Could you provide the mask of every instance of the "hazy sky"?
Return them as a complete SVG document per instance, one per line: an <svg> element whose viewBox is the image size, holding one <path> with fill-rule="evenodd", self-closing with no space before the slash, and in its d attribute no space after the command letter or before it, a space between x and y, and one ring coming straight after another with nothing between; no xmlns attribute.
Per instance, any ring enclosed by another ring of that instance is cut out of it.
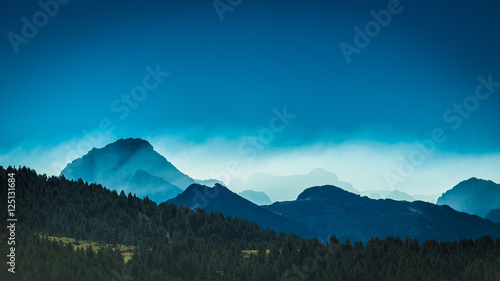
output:
<svg viewBox="0 0 500 281"><path fill-rule="evenodd" d="M233 178L243 178L256 171L278 174L305 173L317 166L338 174L341 180L350 182L359 190L396 188L417 193L438 193L471 176L483 177L500 182L500 80L500 3L496 1L437 3L433 1L277 1L243 0L197 1L40 1L4 0L0 5L0 34L1 100L0 165L27 165L47 174L58 174L64 164L85 153L93 146L102 146L118 138L135 137L146 138L175 165L193 177L206 178L227 173ZM419 150L416 140L424 142L431 151ZM433 145L423 141L434 137Z"/></svg>

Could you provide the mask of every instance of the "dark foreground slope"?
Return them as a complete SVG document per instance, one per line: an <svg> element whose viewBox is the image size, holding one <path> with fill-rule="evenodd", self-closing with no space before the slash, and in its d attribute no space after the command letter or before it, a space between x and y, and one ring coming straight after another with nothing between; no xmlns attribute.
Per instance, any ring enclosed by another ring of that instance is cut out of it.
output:
<svg viewBox="0 0 500 281"><path fill-rule="evenodd" d="M410 202L389 200L376 200L350 193L334 186L322 186L309 188L299 195L296 201L278 202L264 208L294 219L309 226L321 234L321 238L326 239L334 234L341 239L348 237L353 240L366 242L371 237L377 237L382 238L387 236L412 237L420 240L433 239L440 241L455 241L461 237L478 238L484 235L489 235L495 238L500 236L500 225L484 219L464 213L458 212L447 206L440 206L420 201Z"/></svg>
<svg viewBox="0 0 500 281"><path fill-rule="evenodd" d="M167 201L168 203L172 203L179 206L183 205L194 209L198 208L202 208L208 212L214 211L221 212L226 215L252 221L257 223L264 228L269 228L278 232L293 233L306 238L310 238L317 237L319 233L315 232L305 224L297 221L292 218L286 218L276 213L263 208L245 199L221 185L217 184L212 188L196 184L193 184L176 197Z"/></svg>
<svg viewBox="0 0 500 281"><path fill-rule="evenodd" d="M100 186L71 181L61 178L41 176L26 168L4 170L0 165L0 188L7 191L7 173L13 173L16 180L16 212L18 220L16 227L15 275L6 271L11 266L5 261L0 263L0 280L45 281L107 281L111 280L158 281L163 280L190 281L194 280L215 281L307 280L312 281L335 280L362 281L403 280L433 281L442 280L500 280L500 239L495 240L486 236L477 240L461 239L455 242L426 241L421 244L409 238L402 240L398 238L370 239L366 245L358 242L352 244L348 239L342 244L333 236L326 245L317 239L303 240L293 235L276 235L272 232L263 230L253 223L225 217L220 213L207 213L200 209L195 212L172 204L156 204L148 199L144 200L110 191ZM121 244L131 244L136 247L131 260L126 264L118 249L105 248L96 251L91 248L75 251L72 245L65 245L42 238L36 233L44 232L58 236L81 235L80 239L93 240L100 236L105 243L112 239ZM0 257L10 256L10 246L6 243L0 243ZM0 208L6 208L7 193L3 191L0 195ZM2 240L7 237L4 228L0 233ZM0 218L6 222L5 211Z"/></svg>
<svg viewBox="0 0 500 281"><path fill-rule="evenodd" d="M28 233L44 233L55 236L65 236L79 239L103 242L136 245L142 244L151 245L157 241L168 243L190 237L196 236L220 241L257 242L265 241L274 244L278 239L276 234L261 229L257 224L237 219L229 219L219 212L210 214L201 209L195 212L185 207L178 207L173 204L157 204L147 198L143 200L131 195L108 190L100 185L85 183L81 180L77 181L70 181L62 177L48 177L44 175L37 175L35 171L24 167L19 169L11 170L15 173L16 183L16 213L18 229ZM0 166L0 177L2 190L7 190L7 179L6 170ZM7 193L3 191L0 195L1 205L6 211ZM6 212L2 212L2 219L6 222Z"/></svg>

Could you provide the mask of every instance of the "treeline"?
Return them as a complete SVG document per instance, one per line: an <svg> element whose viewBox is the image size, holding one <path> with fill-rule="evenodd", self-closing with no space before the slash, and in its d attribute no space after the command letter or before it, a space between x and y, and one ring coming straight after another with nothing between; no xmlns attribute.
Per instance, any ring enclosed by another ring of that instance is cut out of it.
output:
<svg viewBox="0 0 500 281"><path fill-rule="evenodd" d="M98 184L89 184L82 181L70 181L62 177L39 175L33 170L25 167L4 169L0 165L0 185L5 192L0 193L1 206L7 202L7 173L15 173L16 185L16 215L19 229L27 233L43 233L54 236L64 236L82 240L88 240L112 244L139 245L144 244L149 246L160 241L166 244L190 237L209 238L212 242L221 243L228 241L236 241L246 248L255 248L260 243L264 243L268 246L283 243L286 236L262 229L258 224L248 221L224 216L221 212L207 214L203 209L193 211L186 207L163 203L159 205L147 198L141 199L131 194L118 193L107 189ZM2 220L5 222L6 212L2 212ZM296 243L300 243L301 238L295 236Z"/></svg>
<svg viewBox="0 0 500 281"><path fill-rule="evenodd" d="M16 265L16 274L6 273L5 263L0 263L0 280L45 281L113 280L120 281L200 280L257 281L339 280L344 281L437 281L450 280L491 281L500 280L500 238L495 241L489 237L483 237L477 240L463 239L457 242L446 242L426 241L421 245L416 240L389 237L385 239L371 239L366 246L358 242L352 244L347 240L340 244L333 236L329 243L324 244L315 239L305 241L297 248L289 238L281 247L273 246L270 250L260 246L257 252L247 257L237 243L229 242L222 244L212 242L206 238L192 237L166 245L162 242L154 243L151 248L145 247L138 248L129 262L124 264L120 252L107 248L94 252L91 248L74 250L71 245L65 245L37 235L26 235L20 234L18 238L18 251ZM6 252L6 243L2 243L0 252L3 257Z"/></svg>
<svg viewBox="0 0 500 281"><path fill-rule="evenodd" d="M16 232L16 250L15 273L7 272L7 268L11 267L3 260L0 264L0 280L11 281L60 281L93 280L111 280L122 281L122 279L113 279L113 275L114 271L120 271L123 267L123 257L118 250L116 252L109 248L100 249L97 253L91 248L74 250L71 244L64 245L62 242L55 242L35 234L30 235L26 235L22 232ZM7 243L2 243L0 249L2 260L8 253L8 248Z"/></svg>
<svg viewBox="0 0 500 281"><path fill-rule="evenodd" d="M47 177L25 167L5 170L0 166L1 208L6 209L7 172L15 172L18 227L16 231L16 276L6 272L8 264L0 259L0 280L35 280L106 280L127 281L176 280L246 280L250 281L283 280L295 281L310 280L354 280L388 281L469 280L500 280L500 238L483 237L477 240L464 239L454 242L438 242L432 240L421 243L410 238L403 239L390 237L383 239L372 238L365 246L359 242L352 243L347 239L342 244L333 236L327 244L315 239L306 240L294 235L276 234L248 221L225 217L220 213L207 213L202 210L195 211L166 204L157 205L148 199L142 200L132 195L118 194L99 185L89 184L79 181L69 181L61 177ZM138 246L131 260L126 265L120 252L107 248L95 252L91 249L73 250L72 246L49 240L36 233L110 243L133 245ZM7 257L9 245L4 240L0 245L0 257ZM244 250L258 250L250 255Z"/></svg>
<svg viewBox="0 0 500 281"><path fill-rule="evenodd" d="M242 258L242 253L236 245L229 243L222 247L214 247L206 240L195 238L178 243L175 247L165 248L161 246L152 250L142 249L130 263L129 274L138 278L133 280L152 280L149 274L153 272L165 273L164 278L170 275L188 280L217 280L270 281L276 280L291 281L307 280L316 281L328 280L351 281L421 281L466 280L475 281L486 280L490 281L500 280L500 239L494 240L489 237L483 237L477 240L463 239L457 242L443 242L439 243L434 240L425 241L421 246L417 240L389 237L382 239L371 239L365 247L360 241L353 244L347 239L341 245L333 236L326 245L315 239L303 241L300 247L295 247L292 241L288 241L280 248L274 246L268 251L261 247L256 255L251 255L249 259Z"/></svg>

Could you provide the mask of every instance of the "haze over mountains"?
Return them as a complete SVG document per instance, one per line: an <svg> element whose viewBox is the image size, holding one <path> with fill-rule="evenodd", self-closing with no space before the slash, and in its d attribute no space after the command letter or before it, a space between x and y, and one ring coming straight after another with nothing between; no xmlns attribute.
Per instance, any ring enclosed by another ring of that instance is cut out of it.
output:
<svg viewBox="0 0 500 281"><path fill-rule="evenodd" d="M268 205L272 204L271 200L270 199L264 192L260 192L251 190L246 190L239 193L237 194L240 196L250 201L255 204L260 205Z"/></svg>
<svg viewBox="0 0 500 281"><path fill-rule="evenodd" d="M127 185L129 189L135 193L138 192L145 197L146 195L152 200L156 202L161 202L168 198L172 198L180 194L183 190L176 186L166 181L162 178L152 175L142 169L138 169L132 178Z"/></svg>
<svg viewBox="0 0 500 281"><path fill-rule="evenodd" d="M385 199L402 200L411 202L419 200L435 204L440 194L427 195L419 194L409 194L403 191L397 190L369 190L361 192L361 195L369 197L373 199Z"/></svg>
<svg viewBox="0 0 500 281"><path fill-rule="evenodd" d="M224 185L221 181L213 179L203 180L193 179L180 171L164 157L154 150L150 143L141 139L128 138L118 140L101 148L94 148L81 158L75 160L66 166L61 173L67 178L76 180L80 178L90 183L99 183L111 189L121 190L135 194L140 197L147 196L158 203L163 202L174 197L191 184L196 183L212 187L216 184ZM360 193L347 182L339 181L337 175L318 168L305 175L277 176L266 174L255 174L246 181L236 180L231 182L230 189L235 190L250 190L242 195L261 205L271 204L273 199L268 201L272 194L278 200L293 200L305 189L314 185L333 184L355 193Z"/></svg>
<svg viewBox="0 0 500 281"><path fill-rule="evenodd" d="M343 189L358 194L360 193L350 183L344 182L339 180L337 175L320 168L317 168L304 175L279 176L262 173L258 173L250 176L246 181L240 180L233 180L228 186L233 190L247 190L247 189L264 192L270 197L271 201L287 201L296 199L299 194L305 189L312 186L330 184L341 187Z"/></svg>
<svg viewBox="0 0 500 281"><path fill-rule="evenodd" d="M366 191L361 193L361 195L367 196L373 199L385 199L402 200L411 202L416 200L414 197L404 192L397 190L390 191L386 190L375 190L373 191Z"/></svg>
<svg viewBox="0 0 500 281"><path fill-rule="evenodd" d="M306 238L317 237L324 241L334 234L340 239L350 238L351 240L367 242L370 237L409 236L420 240L431 239L454 241L461 237L477 238L483 235L500 237L500 224L492 223L498 219L498 211L489 212L498 207L494 198L499 186L492 182L473 179L462 182L440 198L440 203L449 205L456 209L419 201L412 202L415 198L401 191L380 191L384 197L393 197L403 201L384 199L377 200L362 196L348 183L340 181L336 175L322 169L316 169L305 175L277 176L266 174L255 174L246 181L233 181L230 187L237 189L250 188L238 195L215 180L199 181L191 178L177 169L161 155L157 153L147 141L139 139L121 139L100 149L93 149L87 154L69 164L61 173L69 179L81 179L85 181L99 183L111 189L124 190L142 197L146 196L158 203L164 202L187 206L193 209L201 208L207 211L221 212L225 215L254 221L263 227L273 229L277 232L294 233ZM457 211L464 206L471 193L477 192L472 209L466 209L472 213L477 212L482 218ZM310 184L315 182L323 183L316 186ZM198 183L204 183L214 187L209 187ZM271 205L271 200L279 201Z"/></svg>

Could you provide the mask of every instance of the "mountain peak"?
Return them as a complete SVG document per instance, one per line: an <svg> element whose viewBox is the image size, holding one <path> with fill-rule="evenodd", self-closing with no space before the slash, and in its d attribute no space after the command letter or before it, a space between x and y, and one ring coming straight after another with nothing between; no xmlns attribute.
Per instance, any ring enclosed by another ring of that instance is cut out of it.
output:
<svg viewBox="0 0 500 281"><path fill-rule="evenodd" d="M126 149L131 150L135 150L140 148L153 150L153 146L147 141L139 138L129 138L125 139L121 138L122 139L118 139L116 142L106 145L109 146L113 146L113 145Z"/></svg>
<svg viewBox="0 0 500 281"><path fill-rule="evenodd" d="M490 180L481 179L474 177L472 177L459 183L454 187L450 190L449 190L445 193L456 191L468 190L469 192L472 188L473 189L477 192L484 192L485 190L496 191L499 189L500 185Z"/></svg>
<svg viewBox="0 0 500 281"><path fill-rule="evenodd" d="M257 205L261 206L264 205L268 205L272 204L271 200L270 199L264 192L260 191L249 190L245 190L239 193L238 194L238 195L252 202Z"/></svg>
<svg viewBox="0 0 500 281"><path fill-rule="evenodd" d="M291 201L296 199L299 194L307 188L314 186L332 185L343 189L352 193L359 194L360 192L355 189L350 183L340 181L337 175L322 168L316 168L305 174L296 174L288 176L281 176L262 173L257 173L249 176L247 180L233 180L229 185L230 188L234 190L252 190L265 192L273 202L280 201Z"/></svg>
<svg viewBox="0 0 500 281"><path fill-rule="evenodd" d="M84 155L84 157L88 155L90 157L98 157L102 155L100 154L107 153L111 153L117 156L125 157L129 157L129 155L133 154L140 150L150 152L155 151L153 147L148 141L138 138L129 138L125 139L121 138L114 142L110 143L105 146L101 148L94 148L89 151L87 155ZM80 159L76 159L74 162Z"/></svg>
<svg viewBox="0 0 500 281"><path fill-rule="evenodd" d="M482 179L480 178L472 177L467 180L465 180L458 184L465 183L479 183L492 184L496 184L493 181L489 180Z"/></svg>
<svg viewBox="0 0 500 281"><path fill-rule="evenodd" d="M226 187L217 183L212 187L196 183L194 183L190 185L185 189L186 194L187 193L193 193L198 194L199 192L204 193L218 193L221 191L226 192L224 191L229 191Z"/></svg>
<svg viewBox="0 0 500 281"><path fill-rule="evenodd" d="M331 176L338 179L338 176L336 174L329 172L322 168L316 168L312 170L306 175L312 176L316 176L321 175L321 176L326 175Z"/></svg>
<svg viewBox="0 0 500 281"><path fill-rule="evenodd" d="M343 198L355 197L359 197L359 195L354 194L350 192L346 191L341 188L331 185L325 185L321 186L317 186L308 188L298 195L297 200L329 200L333 199L337 200Z"/></svg>
<svg viewBox="0 0 500 281"><path fill-rule="evenodd" d="M412 202L417 200L410 195L405 192L397 190L394 190L384 197L387 199L391 199L395 200Z"/></svg>
<svg viewBox="0 0 500 281"><path fill-rule="evenodd" d="M97 182L110 189L122 190L129 192L151 196L162 194L171 194L176 195L180 189L184 189L195 181L181 172L164 157L154 150L153 146L148 141L137 138L128 138L126 139L120 139L101 148L94 148L85 155L75 160L66 166L61 173L67 178L76 180L80 178L89 182ZM158 190L147 190L143 187L151 185L147 183L155 183L166 188L163 193ZM163 198L158 197L158 200L166 200L172 197L167 196Z"/></svg>
<svg viewBox="0 0 500 281"><path fill-rule="evenodd" d="M500 208L500 185L490 180L479 179L474 177L459 183L451 189L442 194L442 196L438 198L437 203L439 205L448 205L454 209L471 214L475 214L484 218L490 210Z"/></svg>
<svg viewBox="0 0 500 281"><path fill-rule="evenodd" d="M286 233L294 233L308 238L317 237L318 234L305 225L284 217L281 215L257 205L248 200L241 197L224 186L216 183L213 187L209 187L198 184L191 184L187 189L174 198L167 201L168 203L172 203L179 206L184 205L194 209L201 208L208 212L221 212L227 216L236 217L253 221L259 224L264 228L271 228L278 232L282 231Z"/></svg>

